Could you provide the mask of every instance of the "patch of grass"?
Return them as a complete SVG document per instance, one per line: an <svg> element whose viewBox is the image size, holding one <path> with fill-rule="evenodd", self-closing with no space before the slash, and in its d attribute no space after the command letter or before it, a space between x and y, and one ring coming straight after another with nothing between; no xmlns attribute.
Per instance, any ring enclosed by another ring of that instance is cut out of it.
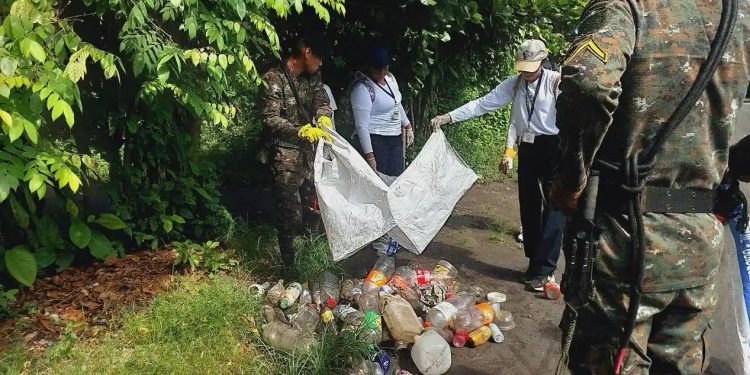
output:
<svg viewBox="0 0 750 375"><path fill-rule="evenodd" d="M512 230L507 223L502 220L499 220L490 222L485 221L486 228L489 232L488 239L495 242L505 243L508 239L513 234Z"/></svg>
<svg viewBox="0 0 750 375"><path fill-rule="evenodd" d="M215 374L223 373L266 374L277 372L274 368L248 341L253 329L247 323L249 316L258 321L261 301L258 297L252 295L245 285L231 278L219 276L199 285L185 279L172 292L156 297L150 306L140 312L128 312L124 314L121 328L98 340L80 341L72 345L68 341L63 344L67 347L38 360L34 367L42 374Z"/></svg>
<svg viewBox="0 0 750 375"><path fill-rule="evenodd" d="M243 219L237 218L234 223L232 232L225 240L226 247L234 252L244 270L258 276L278 276L282 274L282 264L278 246L276 228L267 225L257 226L252 226ZM326 270L330 270L335 273L341 273L340 267L334 262L325 236L310 235L310 236L296 238L294 244L296 253L295 266L296 279L300 281L306 281Z"/></svg>
<svg viewBox="0 0 750 375"><path fill-rule="evenodd" d="M0 374L18 374L22 373L29 360L22 345L20 344L15 344L1 352L0 353ZM17 338L18 342L22 339Z"/></svg>

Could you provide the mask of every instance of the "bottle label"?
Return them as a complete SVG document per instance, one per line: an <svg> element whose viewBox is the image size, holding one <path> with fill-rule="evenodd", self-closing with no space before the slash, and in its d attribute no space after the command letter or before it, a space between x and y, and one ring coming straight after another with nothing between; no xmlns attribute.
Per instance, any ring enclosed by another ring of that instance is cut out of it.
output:
<svg viewBox="0 0 750 375"><path fill-rule="evenodd" d="M440 275L448 275L450 270L444 266L440 264L439 264L437 265L436 265L433 271L433 273Z"/></svg>
<svg viewBox="0 0 750 375"><path fill-rule="evenodd" d="M338 312L339 317L343 318L350 314L354 312L356 312L358 311L350 306L343 305L339 305L339 306L343 306Z"/></svg>
<svg viewBox="0 0 750 375"><path fill-rule="evenodd" d="M378 270L373 270L367 275L367 280L378 287L385 285L388 280L388 279L382 271Z"/></svg>
<svg viewBox="0 0 750 375"><path fill-rule="evenodd" d="M434 308L442 313L443 315L446 319L448 321L452 320L458 310L457 309L454 305L448 302L443 301L435 306Z"/></svg>
<svg viewBox="0 0 750 375"><path fill-rule="evenodd" d="M488 326L483 326L476 330L471 332L469 335L469 339L474 346L478 346L483 344L487 342L492 335L492 331Z"/></svg>
<svg viewBox="0 0 750 375"><path fill-rule="evenodd" d="M361 295L362 293L362 289L360 288L353 288L352 290L352 294L353 296L357 295Z"/></svg>
<svg viewBox="0 0 750 375"><path fill-rule="evenodd" d="M483 304L477 304L476 307L479 311L482 319L482 325L487 325L492 322L493 322L494 318L494 311L490 305L485 303L481 303Z"/></svg>
<svg viewBox="0 0 750 375"><path fill-rule="evenodd" d="M416 275L416 280L418 285L425 285L429 283L432 279L431 273L429 270L423 269L417 269L416 271L415 269Z"/></svg>
<svg viewBox="0 0 750 375"><path fill-rule="evenodd" d="M363 324L364 326L370 329L382 330L382 319L380 315L373 311L369 311L364 315Z"/></svg>

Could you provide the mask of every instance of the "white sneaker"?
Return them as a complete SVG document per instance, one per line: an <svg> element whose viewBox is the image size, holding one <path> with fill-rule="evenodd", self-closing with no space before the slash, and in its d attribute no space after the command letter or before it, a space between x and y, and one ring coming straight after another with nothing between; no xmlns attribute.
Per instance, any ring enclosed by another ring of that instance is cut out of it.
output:
<svg viewBox="0 0 750 375"><path fill-rule="evenodd" d="M519 233L516 239L518 243L523 243L523 233L522 228L523 227L519 228Z"/></svg>
<svg viewBox="0 0 750 375"><path fill-rule="evenodd" d="M550 282L556 282L554 274L550 274L552 275L545 276L541 276L536 278L529 284L530 288L534 291L541 292L545 291L544 290L545 285Z"/></svg>

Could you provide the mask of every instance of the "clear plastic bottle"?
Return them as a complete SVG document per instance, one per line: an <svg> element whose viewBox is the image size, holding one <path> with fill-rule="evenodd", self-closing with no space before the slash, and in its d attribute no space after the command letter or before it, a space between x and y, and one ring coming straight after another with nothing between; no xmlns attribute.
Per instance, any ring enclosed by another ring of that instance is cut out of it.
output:
<svg viewBox="0 0 750 375"><path fill-rule="evenodd" d="M443 374L449 370L451 366L451 354L449 345L446 342L438 333L432 330L427 330L416 338L411 351L411 356L414 363L420 372L426 375L439 375Z"/></svg>
<svg viewBox="0 0 750 375"><path fill-rule="evenodd" d="M437 264L433 270L433 274L437 275L448 276L455 279L458 275L458 271L452 264L445 260L440 260Z"/></svg>
<svg viewBox="0 0 750 375"><path fill-rule="evenodd" d="M468 292L462 292L444 301L439 303L428 311L425 318L424 327L434 327L438 329L442 329L448 326L452 321L457 312L463 310L476 303L478 299L472 294Z"/></svg>
<svg viewBox="0 0 750 375"><path fill-rule="evenodd" d="M433 327L431 327L426 329L426 330L430 330L434 331L442 337L449 345L452 343L453 333L450 329L446 328L442 329L438 329Z"/></svg>
<svg viewBox="0 0 750 375"><path fill-rule="evenodd" d="M327 271L323 272L318 279L320 290L320 302L330 309L334 308L337 305L341 290L339 277Z"/></svg>
<svg viewBox="0 0 750 375"><path fill-rule="evenodd" d="M491 329L492 333L492 338L494 342L499 343L503 342L504 340L504 335L497 325L494 323L490 323L488 327Z"/></svg>
<svg viewBox="0 0 750 375"><path fill-rule="evenodd" d="M513 329L516 325L512 315L509 311L500 309L500 304L493 304L492 307L494 311L495 317L493 322L497 325L499 329L505 331Z"/></svg>
<svg viewBox="0 0 750 375"><path fill-rule="evenodd" d="M493 322L495 315L493 307L485 303L481 303L467 308L456 313L453 323L454 332L453 343L455 347L464 347L467 341L469 333L481 327Z"/></svg>
<svg viewBox="0 0 750 375"><path fill-rule="evenodd" d="M299 298L299 304L302 305L312 304L312 295L311 295L309 290L307 289L303 289L302 293Z"/></svg>
<svg viewBox="0 0 750 375"><path fill-rule="evenodd" d="M283 280L279 280L275 285L268 290L266 297L266 301L273 306L278 306L285 293L284 283Z"/></svg>
<svg viewBox="0 0 750 375"><path fill-rule="evenodd" d="M295 315L291 319L291 326L303 332L307 332L311 333L315 331L320 321L320 316L318 312L314 307L307 305L303 305Z"/></svg>
<svg viewBox="0 0 750 375"><path fill-rule="evenodd" d="M493 334L491 329L487 326L483 326L468 334L468 343L470 347L477 347L482 345L486 343L491 338Z"/></svg>
<svg viewBox="0 0 750 375"><path fill-rule="evenodd" d="M297 301L301 294L303 289L300 283L294 282L288 285L285 291L284 295L279 304L281 308L285 309L293 305Z"/></svg>
<svg viewBox="0 0 750 375"><path fill-rule="evenodd" d="M363 325L366 329L365 336L365 341L371 344L376 345L382 341L383 337L382 319L381 314L379 296L377 293L363 293L359 299L359 306L360 310L363 314Z"/></svg>
<svg viewBox="0 0 750 375"><path fill-rule="evenodd" d="M352 302L354 293L355 284L356 280L354 279L346 279L341 282L341 287L340 302L344 303L345 302Z"/></svg>
<svg viewBox="0 0 750 375"><path fill-rule="evenodd" d="M299 351L304 352L309 351L314 344L315 341L311 335L305 334L301 331L293 328L280 322L275 321L265 325L263 329L263 338L266 343L275 348L288 352L292 352Z"/></svg>
<svg viewBox="0 0 750 375"><path fill-rule="evenodd" d="M393 257L383 256L376 261L374 266L364 281L363 292L372 293L379 291L382 286L386 284L393 273L395 268L395 260Z"/></svg>
<svg viewBox="0 0 750 375"><path fill-rule="evenodd" d="M420 335L423 329L420 321L410 303L403 298L397 295L389 295L381 294L380 298L382 315L391 335L396 341L400 341L406 343L414 343L414 337Z"/></svg>
<svg viewBox="0 0 750 375"><path fill-rule="evenodd" d="M361 325L365 315L361 312L348 305L339 304L332 311L333 315L342 322L347 325L355 327Z"/></svg>

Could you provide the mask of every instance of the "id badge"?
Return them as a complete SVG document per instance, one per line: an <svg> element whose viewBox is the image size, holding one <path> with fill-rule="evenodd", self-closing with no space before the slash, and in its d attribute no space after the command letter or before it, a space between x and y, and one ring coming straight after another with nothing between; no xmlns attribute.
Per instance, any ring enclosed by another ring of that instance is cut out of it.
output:
<svg viewBox="0 0 750 375"><path fill-rule="evenodd" d="M396 108L393 113L392 118L391 118L393 121L401 119L400 118L400 113L399 108Z"/></svg>
<svg viewBox="0 0 750 375"><path fill-rule="evenodd" d="M533 144L535 140L535 133L530 131L525 131L522 137L522 142L527 143Z"/></svg>

